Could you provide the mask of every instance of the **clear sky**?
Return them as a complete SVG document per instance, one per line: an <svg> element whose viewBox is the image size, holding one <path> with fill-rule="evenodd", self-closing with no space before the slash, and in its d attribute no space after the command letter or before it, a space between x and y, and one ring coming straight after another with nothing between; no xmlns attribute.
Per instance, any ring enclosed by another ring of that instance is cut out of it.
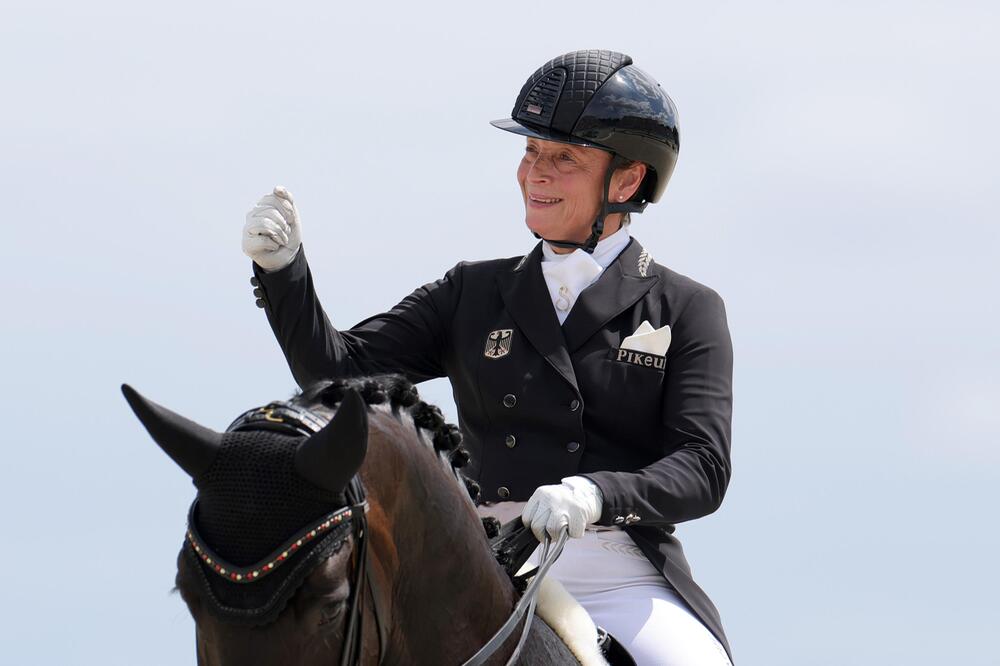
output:
<svg viewBox="0 0 1000 666"><path fill-rule="evenodd" d="M522 141L487 124L508 115L524 78L551 56L585 47L621 50L660 81L679 106L682 150L665 198L636 219L632 230L658 261L717 290L726 301L735 348L734 475L725 504L715 515L678 527L696 578L716 601L740 665L999 664L991 636L1000 622L996 485L1000 478L1000 350L998 192L998 4L985 2L443 3L96 2L9 3L0 21L0 186L2 193L2 404L6 413L0 474L0 662L11 664L193 664L193 623L171 588L193 486L144 433L118 392L123 381L192 418L220 429L244 409L290 394L295 386L249 287L250 266L238 244L246 210L276 183L295 194L317 286L333 322L345 327L387 307L460 261L523 254L532 248L514 178ZM423 394L455 416L446 382L423 386Z"/></svg>

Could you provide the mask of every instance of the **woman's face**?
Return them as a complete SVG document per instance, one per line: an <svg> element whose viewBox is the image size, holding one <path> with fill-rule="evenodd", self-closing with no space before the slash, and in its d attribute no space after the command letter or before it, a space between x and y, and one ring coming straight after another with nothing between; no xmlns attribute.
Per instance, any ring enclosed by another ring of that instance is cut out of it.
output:
<svg viewBox="0 0 1000 666"><path fill-rule="evenodd" d="M543 238L562 240L583 241L588 237L600 205L605 173L611 159L610 153L602 150L543 140L528 137L525 152L517 171L517 176L526 208L526 223L529 229Z"/></svg>
<svg viewBox="0 0 1000 666"><path fill-rule="evenodd" d="M612 160L612 155L604 150L530 138L526 140L525 153L518 167L517 176L526 208L526 223L529 229L543 238L581 242L588 238L600 207L606 171ZM609 188L609 200L618 202L627 200L636 192L646 173L646 165L637 162L614 172ZM605 221L603 238L618 230L621 220L621 214L611 214ZM558 252L569 252L569 249L553 248Z"/></svg>

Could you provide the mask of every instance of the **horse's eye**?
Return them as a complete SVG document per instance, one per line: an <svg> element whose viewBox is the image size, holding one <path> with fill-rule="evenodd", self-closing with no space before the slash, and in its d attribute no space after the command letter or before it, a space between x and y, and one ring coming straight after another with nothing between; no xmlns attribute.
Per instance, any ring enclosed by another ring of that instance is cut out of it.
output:
<svg viewBox="0 0 1000 666"><path fill-rule="evenodd" d="M335 621L342 615L346 607L346 601L335 601L331 602L325 603L321 609L319 627Z"/></svg>

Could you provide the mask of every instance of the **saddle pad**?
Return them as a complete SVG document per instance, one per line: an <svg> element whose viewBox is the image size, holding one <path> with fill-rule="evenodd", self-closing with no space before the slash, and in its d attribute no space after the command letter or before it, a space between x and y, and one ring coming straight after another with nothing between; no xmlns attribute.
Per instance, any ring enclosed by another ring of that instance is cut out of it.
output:
<svg viewBox="0 0 1000 666"><path fill-rule="evenodd" d="M566 590L562 584L547 576L540 584L536 609L536 614L543 619L564 642L582 666L609 666L598 646L598 636L597 627L585 609ZM530 570L531 566L525 565L519 573Z"/></svg>

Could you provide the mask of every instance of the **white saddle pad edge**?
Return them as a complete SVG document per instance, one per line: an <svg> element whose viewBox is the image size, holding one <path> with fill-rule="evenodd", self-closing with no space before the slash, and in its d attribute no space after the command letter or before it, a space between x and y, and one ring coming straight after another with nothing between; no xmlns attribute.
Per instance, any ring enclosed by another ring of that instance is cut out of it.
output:
<svg viewBox="0 0 1000 666"><path fill-rule="evenodd" d="M536 612L555 632L564 642L582 666L609 666L597 644L598 636L596 624L580 603L568 593L562 584L550 577L545 577L540 584ZM521 571L531 569L527 564Z"/></svg>

